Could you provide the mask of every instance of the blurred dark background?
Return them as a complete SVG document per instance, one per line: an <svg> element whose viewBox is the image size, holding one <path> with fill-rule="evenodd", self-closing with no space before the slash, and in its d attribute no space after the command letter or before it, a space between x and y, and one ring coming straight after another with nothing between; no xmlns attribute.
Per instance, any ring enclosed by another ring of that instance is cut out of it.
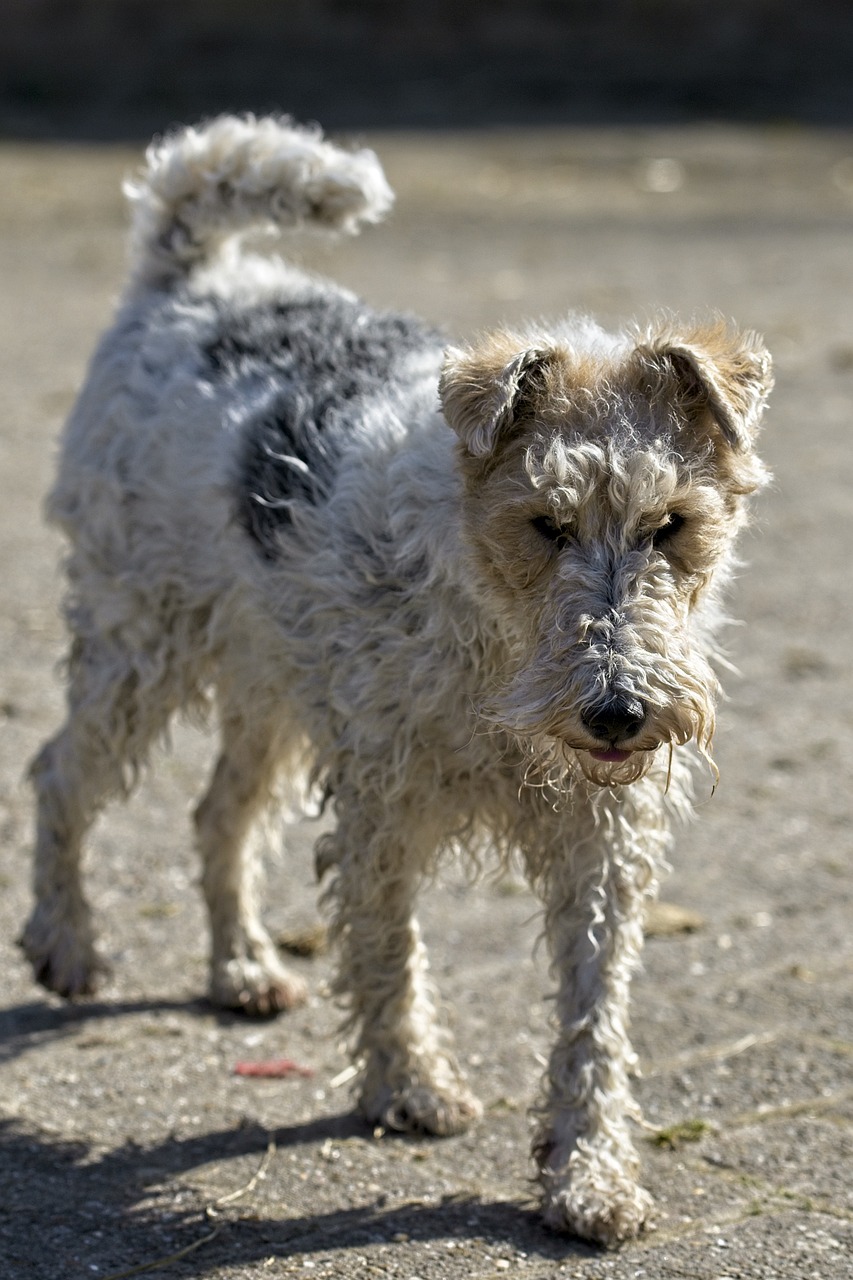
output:
<svg viewBox="0 0 853 1280"><path fill-rule="evenodd" d="M847 0L506 0L129 0L0 0L0 137L133 140L170 123L224 110L284 110L335 128L431 128L500 125L671 123L701 120L826 124L853 122L853 2Z"/></svg>

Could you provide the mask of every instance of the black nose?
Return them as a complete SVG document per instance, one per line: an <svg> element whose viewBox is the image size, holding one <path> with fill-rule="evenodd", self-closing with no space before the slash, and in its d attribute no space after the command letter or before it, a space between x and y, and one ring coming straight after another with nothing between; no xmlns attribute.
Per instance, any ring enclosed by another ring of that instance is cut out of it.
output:
<svg viewBox="0 0 853 1280"><path fill-rule="evenodd" d="M639 731L645 719L646 711L642 701L634 696L620 694L612 698L607 702L582 715L583 726L596 738L614 742L622 738L630 738Z"/></svg>

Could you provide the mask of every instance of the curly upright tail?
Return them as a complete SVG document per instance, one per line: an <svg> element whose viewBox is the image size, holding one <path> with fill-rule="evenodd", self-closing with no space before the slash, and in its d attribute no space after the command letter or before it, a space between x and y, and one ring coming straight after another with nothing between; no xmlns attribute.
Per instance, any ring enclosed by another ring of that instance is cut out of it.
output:
<svg viewBox="0 0 853 1280"><path fill-rule="evenodd" d="M152 144L146 154L147 165L137 180L124 184L133 212L131 239L132 270L147 283L165 283L207 259L217 241L260 224L291 228L309 225L355 234L363 223L380 221L394 201L377 156L370 150L347 152L325 141L319 128L295 126L285 117L221 116L197 128L187 127Z"/></svg>

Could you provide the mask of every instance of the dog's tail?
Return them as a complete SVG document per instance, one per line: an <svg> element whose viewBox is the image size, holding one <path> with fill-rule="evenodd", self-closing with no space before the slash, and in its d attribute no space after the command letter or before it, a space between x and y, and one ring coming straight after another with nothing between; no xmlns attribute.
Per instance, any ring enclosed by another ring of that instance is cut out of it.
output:
<svg viewBox="0 0 853 1280"><path fill-rule="evenodd" d="M355 234L362 224L381 220L394 201L377 156L370 150L347 152L325 141L319 128L296 126L284 117L220 116L197 128L185 128L153 143L146 153L147 165L137 180L127 182L124 189L132 207L131 268L145 283L165 283L206 260L220 240L262 224L295 229L304 225Z"/></svg>

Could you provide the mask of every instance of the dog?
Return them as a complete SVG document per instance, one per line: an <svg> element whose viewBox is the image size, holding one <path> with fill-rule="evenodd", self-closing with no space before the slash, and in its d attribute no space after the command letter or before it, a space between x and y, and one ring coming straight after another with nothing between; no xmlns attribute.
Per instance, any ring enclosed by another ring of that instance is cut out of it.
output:
<svg viewBox="0 0 853 1280"><path fill-rule="evenodd" d="M130 282L68 422L48 514L68 536L68 718L31 766L37 800L36 903L21 942L42 984L70 998L93 992L102 967L80 878L81 841L107 800L125 795L177 711L218 712L222 751L195 819L212 934L211 996L258 1016L298 1005L304 984L284 967L261 921L252 828L282 778L305 778L333 809L337 823L318 840L316 857L339 959L334 990L345 1006L365 1117L391 1129L443 1135L461 1132L481 1114L437 1014L414 912L417 887L443 855L493 848L501 858L519 857L541 902L556 989L554 1038L532 1145L546 1222L608 1246L638 1234L651 1214L628 1124L638 1116L629 1088L628 987L641 950L644 909L667 864L672 816L689 813L693 759L710 757L718 686L713 667L725 588L750 497L768 478L754 445L771 383L770 358L758 338L713 318L683 325L669 318L610 334L584 316L490 333L460 347L413 317L372 310L348 291L241 244L259 226L352 232L385 216L394 199L373 152L342 150L284 118L222 117L152 144L143 174L126 189L133 208Z"/></svg>

